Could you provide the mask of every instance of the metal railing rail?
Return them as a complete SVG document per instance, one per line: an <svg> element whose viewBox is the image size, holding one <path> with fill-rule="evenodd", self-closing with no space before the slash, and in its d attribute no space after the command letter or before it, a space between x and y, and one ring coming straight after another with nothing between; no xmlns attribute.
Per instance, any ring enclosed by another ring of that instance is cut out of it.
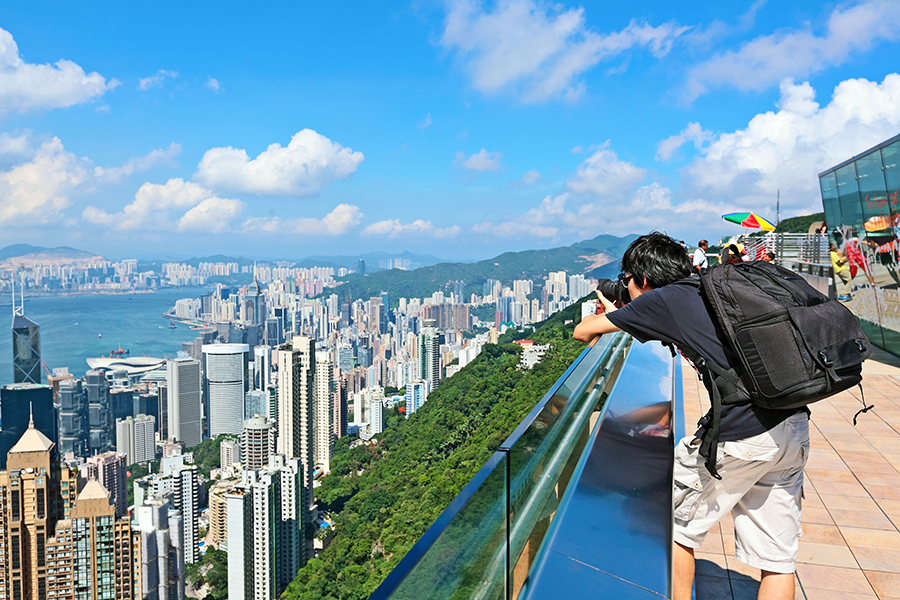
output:
<svg viewBox="0 0 900 600"><path fill-rule="evenodd" d="M513 600L523 585L544 535L589 436L592 419L614 381L632 342L630 336L617 334L602 337L593 348L586 348L457 497L406 555L370 597L374 600L477 598L488 600Z"/></svg>

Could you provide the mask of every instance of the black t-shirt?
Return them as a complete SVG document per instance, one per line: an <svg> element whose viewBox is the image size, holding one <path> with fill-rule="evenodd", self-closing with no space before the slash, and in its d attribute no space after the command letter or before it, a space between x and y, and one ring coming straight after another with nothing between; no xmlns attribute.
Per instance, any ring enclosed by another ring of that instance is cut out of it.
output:
<svg viewBox="0 0 900 600"><path fill-rule="evenodd" d="M673 344L677 347L693 349L724 368L740 365L739 360L724 343L719 327L714 322L702 298L698 287L686 285L668 285L642 294L625 306L607 314L608 319L617 327L633 336L642 343L652 340ZM796 413L798 409L772 410L759 407L749 402L745 404L722 405L719 441L734 441L760 434L774 427L790 416ZM701 438L703 427L695 434Z"/></svg>

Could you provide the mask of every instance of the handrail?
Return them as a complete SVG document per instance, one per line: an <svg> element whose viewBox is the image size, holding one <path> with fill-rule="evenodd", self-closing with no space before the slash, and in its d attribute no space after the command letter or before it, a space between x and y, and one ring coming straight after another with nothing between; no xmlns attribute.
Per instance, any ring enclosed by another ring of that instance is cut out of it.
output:
<svg viewBox="0 0 900 600"><path fill-rule="evenodd" d="M604 422L607 429L620 421L609 413L607 399L613 389L622 389L623 369L628 364L633 377L651 380L636 369L646 368L647 359L645 346L632 358L633 338L622 333L603 337L593 348L586 348L468 484L373 593L370 600L417 598L507 600L534 596L536 572L541 569L551 535L556 535L570 499L582 483L585 462ZM667 414L671 423L671 401L677 387L670 381ZM658 402L661 383L644 395ZM661 509L670 515L670 496ZM671 356L665 377L671 377ZM662 381L656 364L656 382ZM671 450L671 429L667 439Z"/></svg>

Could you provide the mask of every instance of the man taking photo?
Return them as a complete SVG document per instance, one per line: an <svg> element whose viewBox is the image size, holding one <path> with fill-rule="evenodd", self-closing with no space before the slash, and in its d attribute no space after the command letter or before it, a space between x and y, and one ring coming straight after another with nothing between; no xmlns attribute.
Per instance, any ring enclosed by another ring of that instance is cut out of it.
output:
<svg viewBox="0 0 900 600"><path fill-rule="evenodd" d="M805 408L769 411L748 401L722 405L715 464L721 480L711 475L699 450L712 418L709 414L700 421L698 430L680 441L675 448L674 481L674 600L690 600L694 573L694 550L701 546L707 533L727 514L733 514L736 544L735 558L762 571L759 600L792 600L794 596L794 568L801 533L800 512L803 471L809 451L808 412ZM671 285L695 273L694 265L676 241L657 231L634 240L623 256L622 271L632 301L618 308L598 291L604 314L586 316L575 329L574 338L592 344L600 335L625 330L642 343L655 339L693 354L702 353L725 369L741 369L737 356L720 340L725 339L701 295L699 285ZM703 382L711 392L709 377Z"/></svg>

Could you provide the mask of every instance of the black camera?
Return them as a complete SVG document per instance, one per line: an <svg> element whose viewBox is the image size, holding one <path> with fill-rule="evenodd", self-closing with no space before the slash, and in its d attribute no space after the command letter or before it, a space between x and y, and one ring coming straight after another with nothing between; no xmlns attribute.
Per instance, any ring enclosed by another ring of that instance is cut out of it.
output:
<svg viewBox="0 0 900 600"><path fill-rule="evenodd" d="M615 303L627 304L631 300L627 285L627 280L621 274L617 279L613 280L609 279L600 279L596 289L600 291L607 299Z"/></svg>

